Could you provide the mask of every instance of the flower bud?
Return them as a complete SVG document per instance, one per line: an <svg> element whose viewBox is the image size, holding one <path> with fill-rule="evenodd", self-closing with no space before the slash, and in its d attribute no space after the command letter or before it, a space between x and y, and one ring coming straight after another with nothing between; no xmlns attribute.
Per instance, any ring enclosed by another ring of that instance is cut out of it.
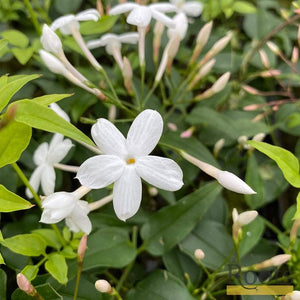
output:
<svg viewBox="0 0 300 300"><path fill-rule="evenodd" d="M242 213L238 215L238 217L235 222L241 227L242 227L249 224L250 223L257 217L258 213L258 212L254 210L252 211L247 211Z"/></svg>
<svg viewBox="0 0 300 300"><path fill-rule="evenodd" d="M227 189L237 193L246 194L256 194L256 192L251 189L245 182L231 172L219 170L215 177L219 183Z"/></svg>
<svg viewBox="0 0 300 300"><path fill-rule="evenodd" d="M19 288L27 294L31 296L35 296L37 293L36 289L34 288L28 280L22 273L18 273L17 276L17 284Z"/></svg>
<svg viewBox="0 0 300 300"><path fill-rule="evenodd" d="M258 270L270 267L279 266L285 263L289 260L290 260L291 256L292 255L286 254L279 254L281 255L277 255L269 259L255 265L254 264L254 269L257 270Z"/></svg>
<svg viewBox="0 0 300 300"><path fill-rule="evenodd" d="M108 120L112 122L114 122L116 119L117 110L115 105L111 105L109 108L108 113Z"/></svg>
<svg viewBox="0 0 300 300"><path fill-rule="evenodd" d="M223 138L221 139L220 139L215 143L213 151L215 157L217 157L220 151L223 147L225 143L225 139Z"/></svg>
<svg viewBox="0 0 300 300"><path fill-rule="evenodd" d="M170 130L175 132L176 130L177 132L177 128L176 124L172 123L168 123L167 125Z"/></svg>
<svg viewBox="0 0 300 300"><path fill-rule="evenodd" d="M157 188L153 187L150 187L148 190L149 194L154 197L158 195L158 191Z"/></svg>
<svg viewBox="0 0 300 300"><path fill-rule="evenodd" d="M280 54L280 50L276 44L270 41L269 41L266 43L269 48L273 53L277 55Z"/></svg>
<svg viewBox="0 0 300 300"><path fill-rule="evenodd" d="M203 260L205 256L205 253L200 249L196 249L194 252L194 256L196 260Z"/></svg>
<svg viewBox="0 0 300 300"><path fill-rule="evenodd" d="M158 63L160 46L161 44L161 38L164 30L164 26L161 22L157 21L154 28L153 46L153 60L156 65Z"/></svg>
<svg viewBox="0 0 300 300"><path fill-rule="evenodd" d="M43 30L41 38L41 42L43 46L43 47L46 51L54 53L55 55L59 55L63 50L62 49L62 44L60 39L57 35L48 25L44 24L43 26Z"/></svg>
<svg viewBox="0 0 300 300"><path fill-rule="evenodd" d="M68 74L69 72L61 62L53 55L48 52L44 51L45 50L40 50L39 53L41 58L48 69L52 72L56 74L61 74L59 75L67 76L67 72Z"/></svg>
<svg viewBox="0 0 300 300"><path fill-rule="evenodd" d="M255 135L252 139L254 141L260 142L263 141L264 137L265 139L266 134L264 133L259 133Z"/></svg>
<svg viewBox="0 0 300 300"><path fill-rule="evenodd" d="M133 74L131 65L129 61L126 57L123 57L123 67L122 71L124 80L124 85L129 94L131 95L133 94L132 85L132 78Z"/></svg>
<svg viewBox="0 0 300 300"><path fill-rule="evenodd" d="M240 148L248 150L250 147L251 146L247 144L248 139L247 136L240 136L237 140L240 147Z"/></svg>
<svg viewBox="0 0 300 300"><path fill-rule="evenodd" d="M193 126L191 127L185 131L180 134L180 137L183 138L190 138L192 135L195 129Z"/></svg>
<svg viewBox="0 0 300 300"><path fill-rule="evenodd" d="M97 5L96 3L97 10L102 17L105 13L104 12L104 10L103 5L101 0L97 0Z"/></svg>
<svg viewBox="0 0 300 300"><path fill-rule="evenodd" d="M105 280L104 280L100 279L102 280L98 280L95 282L95 286L98 291L102 293L111 293L113 291L111 286L109 282Z"/></svg>
<svg viewBox="0 0 300 300"><path fill-rule="evenodd" d="M269 69L270 68L270 64L266 54L264 50L259 50L260 57L261 61L265 68Z"/></svg>
<svg viewBox="0 0 300 300"><path fill-rule="evenodd" d="M242 85L242 88L247 92L253 95L260 95L260 92L256 89L250 86L246 85Z"/></svg>
<svg viewBox="0 0 300 300"><path fill-rule="evenodd" d="M265 78L267 78L280 75L281 73L281 71L276 69L272 69L270 70L264 71L260 73L260 77L261 76Z"/></svg>
<svg viewBox="0 0 300 300"><path fill-rule="evenodd" d="M221 76L214 84L211 88L214 93L217 93L223 90L228 82L231 74L229 73L231 72L227 72Z"/></svg>
<svg viewBox="0 0 300 300"><path fill-rule="evenodd" d="M295 242L297 235L297 233L300 227L300 219L296 219L293 224L290 232L290 240L291 242Z"/></svg>
<svg viewBox="0 0 300 300"><path fill-rule="evenodd" d="M78 255L78 260L79 262L83 262L84 255L87 247L87 234L84 234L81 239L79 244L77 253Z"/></svg>
<svg viewBox="0 0 300 300"><path fill-rule="evenodd" d="M291 60L292 63L295 64L298 62L299 56L299 48L295 46L293 49Z"/></svg>
<svg viewBox="0 0 300 300"><path fill-rule="evenodd" d="M281 299L283 300L300 300L300 291L296 291L296 290L292 292L293 293L288 294Z"/></svg>

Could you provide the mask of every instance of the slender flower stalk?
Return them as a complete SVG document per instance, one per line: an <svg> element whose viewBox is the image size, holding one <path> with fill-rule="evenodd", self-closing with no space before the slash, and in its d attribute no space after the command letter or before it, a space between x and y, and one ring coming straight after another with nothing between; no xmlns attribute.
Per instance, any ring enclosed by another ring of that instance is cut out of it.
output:
<svg viewBox="0 0 300 300"><path fill-rule="evenodd" d="M69 172L76 173L77 173L77 172L79 168L80 167L68 165L58 163L54 163L56 164L53 164L54 168Z"/></svg>
<svg viewBox="0 0 300 300"><path fill-rule="evenodd" d="M256 192L251 189L247 184L235 175L234 174L227 171L223 171L209 164L199 160L185 152L185 151L180 150L179 152L182 157L191 163L198 167L204 172L210 176L216 179L221 185L229 190L233 191L237 193L246 194L255 194Z"/></svg>
<svg viewBox="0 0 300 300"><path fill-rule="evenodd" d="M113 200L113 195L111 195L113 194L109 195L97 201L90 203L89 204L90 211L93 211L98 209L109 203Z"/></svg>

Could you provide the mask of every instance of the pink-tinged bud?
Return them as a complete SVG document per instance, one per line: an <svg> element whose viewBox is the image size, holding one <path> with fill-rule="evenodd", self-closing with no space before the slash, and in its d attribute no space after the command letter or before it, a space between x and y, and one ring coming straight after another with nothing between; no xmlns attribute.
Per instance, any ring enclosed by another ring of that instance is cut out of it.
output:
<svg viewBox="0 0 300 300"><path fill-rule="evenodd" d="M102 293L110 293L108 294L112 293L113 290L109 282L105 280L98 280L95 282L95 286L98 291Z"/></svg>
<svg viewBox="0 0 300 300"><path fill-rule="evenodd" d="M176 124L172 123L168 123L167 125L170 130L175 132L175 130L176 132L178 128L177 128Z"/></svg>
<svg viewBox="0 0 300 300"><path fill-rule="evenodd" d="M211 22L208 23L204 25L198 34L196 41L196 45L191 58L189 64L191 64L195 62L199 56L203 48L206 44L209 38L213 24L212 20Z"/></svg>
<svg viewBox="0 0 300 300"><path fill-rule="evenodd" d="M300 227L300 219L296 219L293 224L290 232L290 240L291 242L295 242L297 235L297 233Z"/></svg>
<svg viewBox="0 0 300 300"><path fill-rule="evenodd" d="M248 93L254 95L260 95L260 92L256 89L250 86L246 85L242 85L242 88ZM245 111L245 108L244 109Z"/></svg>
<svg viewBox="0 0 300 300"><path fill-rule="evenodd" d="M295 46L293 49L291 60L292 63L295 64L298 62L299 56L299 48Z"/></svg>
<svg viewBox="0 0 300 300"><path fill-rule="evenodd" d="M211 59L211 60L206 63L206 64L201 67L199 71L194 78L190 84L189 83L188 90L192 90L195 85L199 82L199 80L206 76L211 70L214 65L216 61L215 59Z"/></svg>
<svg viewBox="0 0 300 300"><path fill-rule="evenodd" d="M167 70L168 74L170 74L173 62L174 59L178 51L180 43L180 37L181 36L177 35L173 37L172 37L170 41L170 47L168 49L168 55Z"/></svg>
<svg viewBox="0 0 300 300"><path fill-rule="evenodd" d="M87 247L87 234L84 234L81 239L79 244L77 254L78 254L78 258L79 262L82 262L84 257L85 252Z"/></svg>
<svg viewBox="0 0 300 300"><path fill-rule="evenodd" d="M103 16L105 14L104 11L103 5L101 0L97 0L97 2L96 6L98 11L101 16Z"/></svg>
<svg viewBox="0 0 300 300"><path fill-rule="evenodd" d="M110 10L111 6L112 5L108 4L106 6L106 15L109 15ZM126 0L125 1L126 3Z"/></svg>
<svg viewBox="0 0 300 300"><path fill-rule="evenodd" d="M31 296L35 296L37 293L36 289L34 288L28 280L22 273L18 273L17 276L17 284L19 288L27 294Z"/></svg>
<svg viewBox="0 0 300 300"><path fill-rule="evenodd" d="M281 74L281 71L276 69L272 69L270 70L264 71L260 73L260 76L265 77L265 78L277 76Z"/></svg>
<svg viewBox="0 0 300 300"><path fill-rule="evenodd" d="M229 72L227 72L221 76L213 85L211 88L211 90L215 93L217 93L223 90L227 84L229 80L231 73Z"/></svg>
<svg viewBox="0 0 300 300"><path fill-rule="evenodd" d="M300 300L300 291L295 291L297 290L293 291L292 293L285 295L287 296L282 297L282 300ZM299 15L300 13L300 8L299 10Z"/></svg>
<svg viewBox="0 0 300 300"><path fill-rule="evenodd" d="M200 249L196 249L194 252L194 256L196 260L203 260L205 256L205 253Z"/></svg>
<svg viewBox="0 0 300 300"><path fill-rule="evenodd" d="M109 108L108 113L108 117L109 121L114 122L116 119L117 110L115 105L111 105Z"/></svg>
<svg viewBox="0 0 300 300"><path fill-rule="evenodd" d="M180 134L180 137L183 138L190 138L192 135L195 129L194 127L190 127L190 128Z"/></svg>
<svg viewBox="0 0 300 300"><path fill-rule="evenodd" d="M132 83L132 79L133 73L131 65L129 61L126 57L123 57L123 70L122 70L124 81L124 85L129 94L131 95L133 94Z"/></svg>
<svg viewBox="0 0 300 300"><path fill-rule="evenodd" d="M164 25L160 22L157 21L154 28L153 46L153 60L156 65L158 62L159 56L159 52L161 43L161 39L164 29Z"/></svg>
<svg viewBox="0 0 300 300"><path fill-rule="evenodd" d="M215 157L217 157L220 151L223 147L225 143L225 139L223 138L219 140L215 143L213 151Z"/></svg>
<svg viewBox="0 0 300 300"><path fill-rule="evenodd" d="M253 266L254 270L258 270L266 268L271 267L279 266L285 263L289 260L290 260L291 256L292 255L286 254L279 254L281 255L277 255L269 259L257 264Z"/></svg>
<svg viewBox="0 0 300 300"><path fill-rule="evenodd" d="M248 105L243 108L244 111L254 111L260 109L260 105L258 104L250 104L252 105Z"/></svg>
<svg viewBox="0 0 300 300"><path fill-rule="evenodd" d="M270 64L267 56L264 50L259 50L260 57L261 61L265 68L269 69L270 68Z"/></svg>
<svg viewBox="0 0 300 300"><path fill-rule="evenodd" d="M280 54L280 50L276 44L270 41L269 41L266 43L269 48L273 53L277 55Z"/></svg>

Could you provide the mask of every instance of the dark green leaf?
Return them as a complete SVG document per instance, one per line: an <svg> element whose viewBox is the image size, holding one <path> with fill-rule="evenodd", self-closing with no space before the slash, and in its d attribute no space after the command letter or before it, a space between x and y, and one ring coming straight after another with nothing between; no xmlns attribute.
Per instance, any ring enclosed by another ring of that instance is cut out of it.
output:
<svg viewBox="0 0 300 300"><path fill-rule="evenodd" d="M0 270L0 300L5 300L7 299L6 292L7 277L5 271L1 269Z"/></svg>

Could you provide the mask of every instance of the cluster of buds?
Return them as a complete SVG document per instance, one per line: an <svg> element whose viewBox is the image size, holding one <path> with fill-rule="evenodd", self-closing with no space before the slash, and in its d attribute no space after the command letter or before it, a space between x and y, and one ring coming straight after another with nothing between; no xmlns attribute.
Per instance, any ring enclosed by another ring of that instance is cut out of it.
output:
<svg viewBox="0 0 300 300"><path fill-rule="evenodd" d="M252 151L254 150L254 148L250 146L247 142L249 140L247 136L240 136L237 141L238 141L238 144L241 149ZM259 142L263 141L266 135L265 133L259 133L254 136L252 136L254 137L250 140Z"/></svg>

